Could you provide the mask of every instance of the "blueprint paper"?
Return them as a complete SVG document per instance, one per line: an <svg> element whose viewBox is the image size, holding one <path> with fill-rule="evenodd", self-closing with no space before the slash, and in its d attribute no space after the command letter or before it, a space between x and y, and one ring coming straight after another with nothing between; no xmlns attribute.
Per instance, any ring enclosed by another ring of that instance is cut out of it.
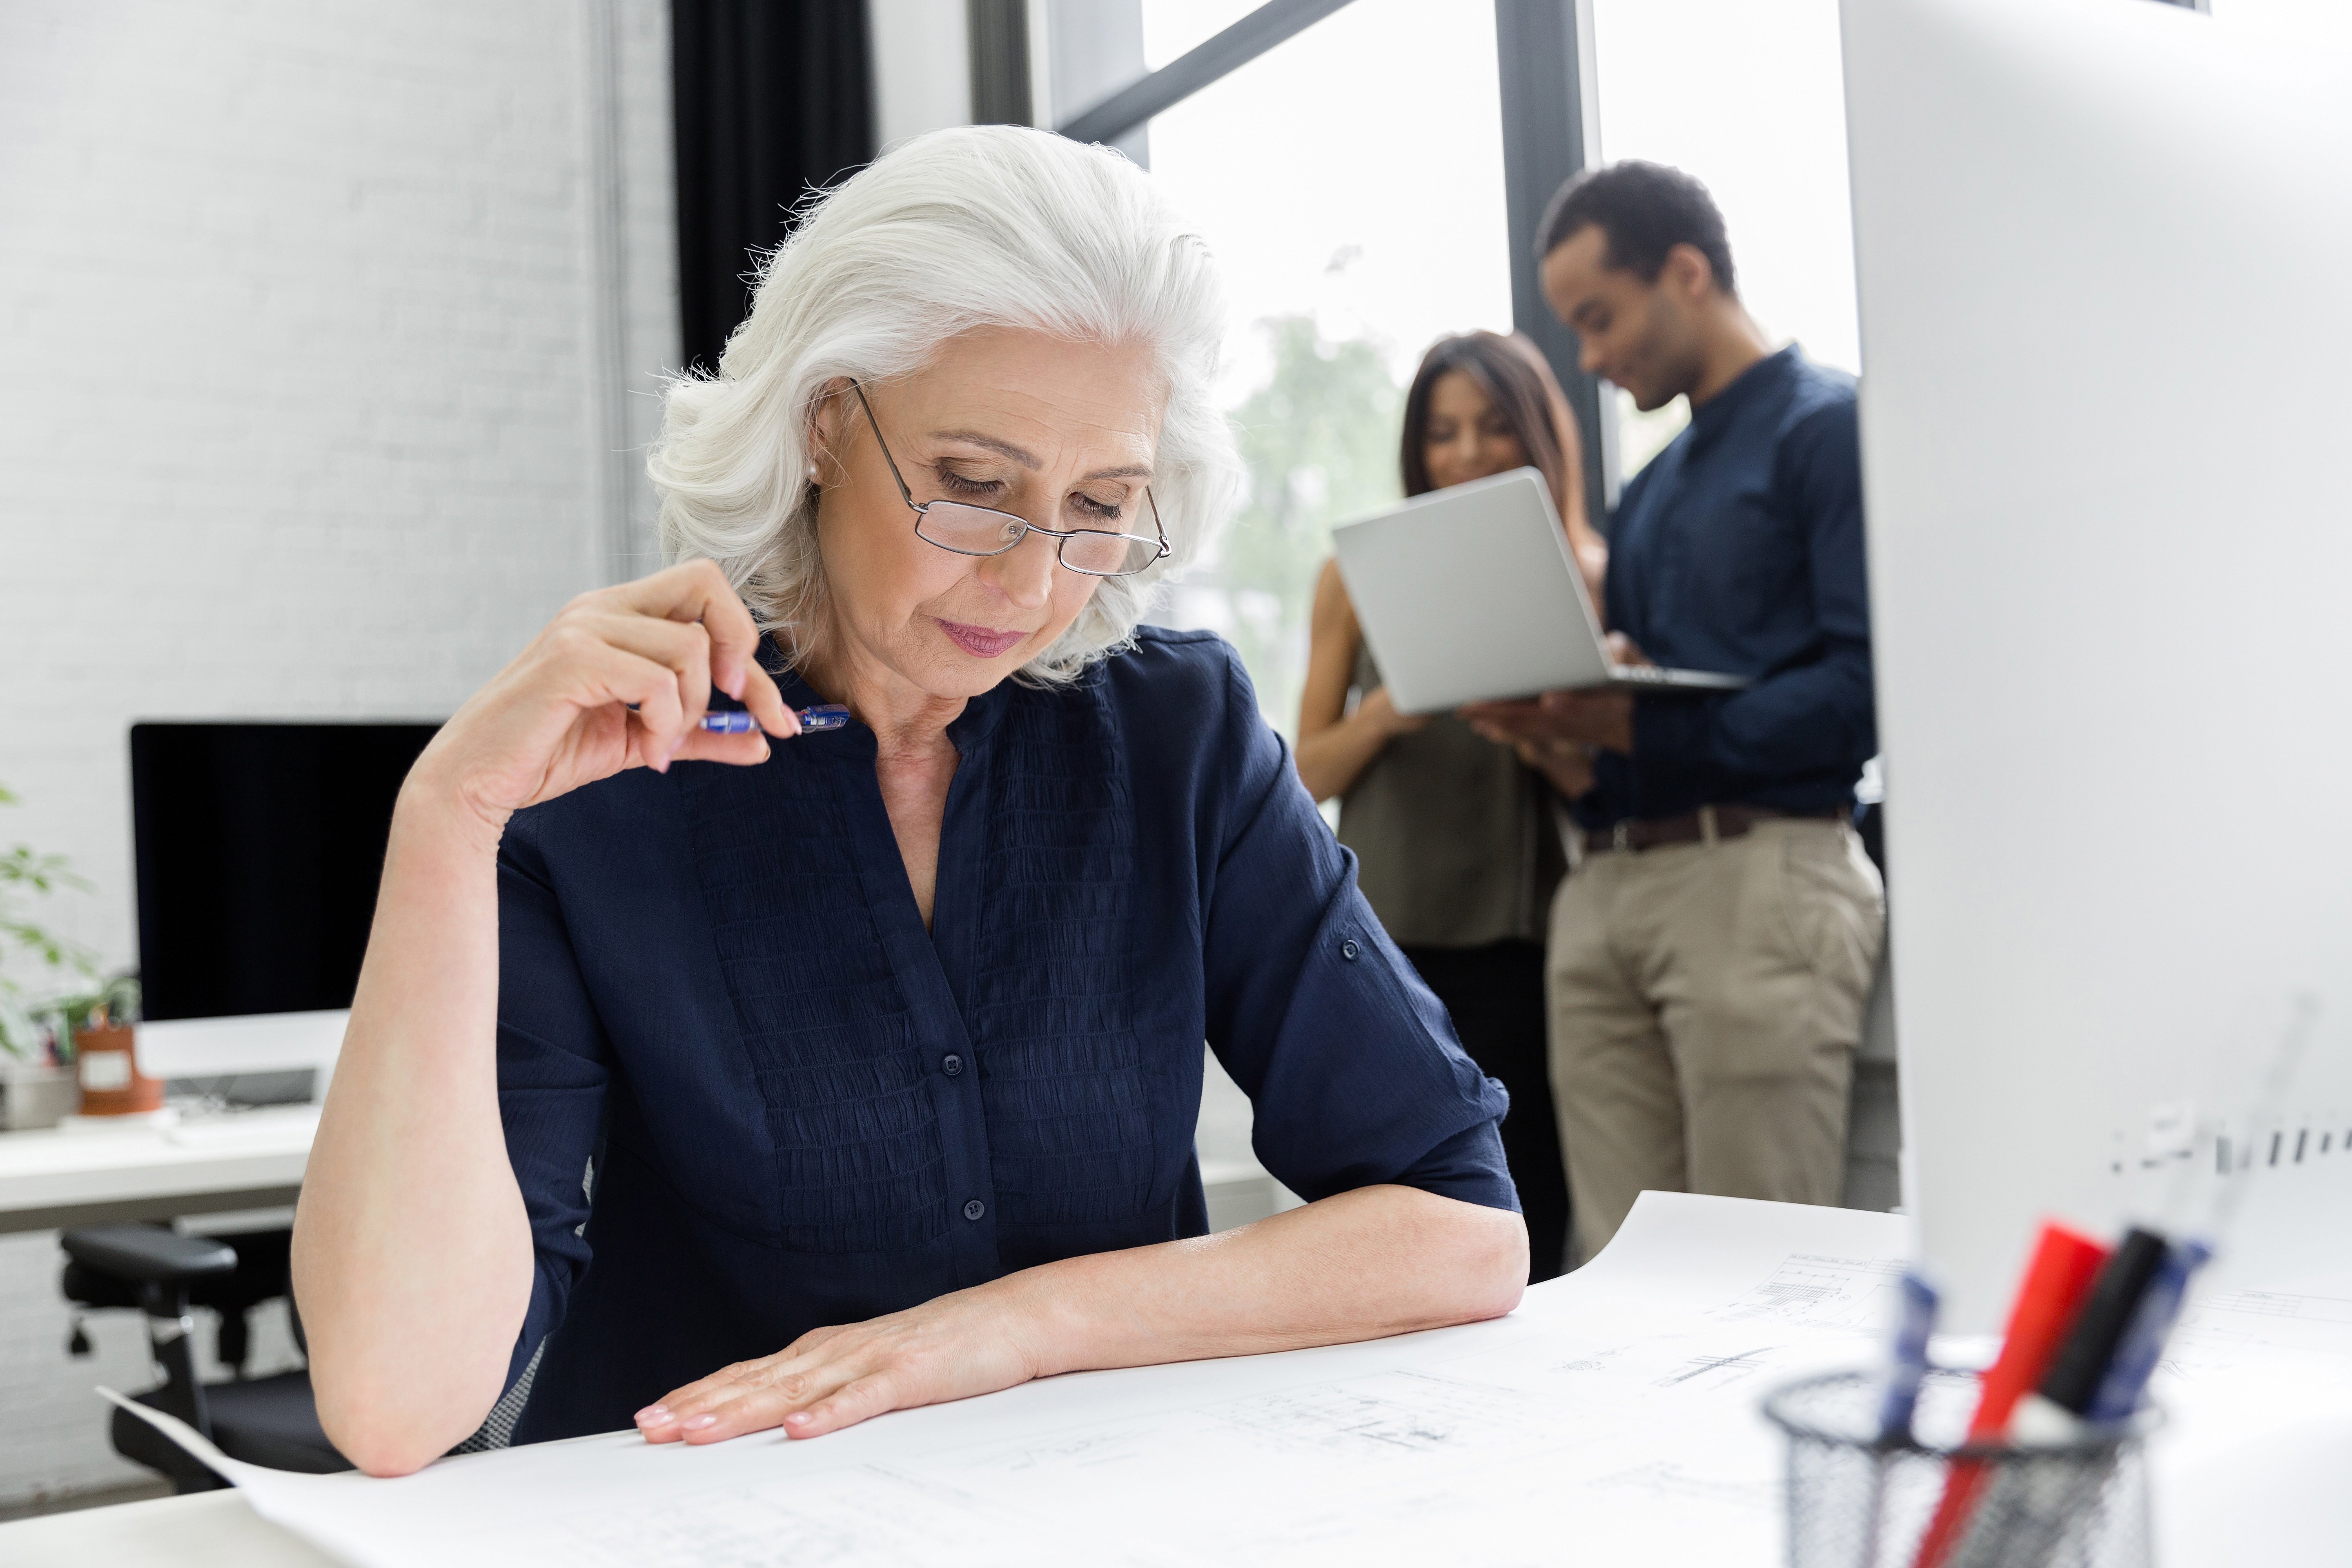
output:
<svg viewBox="0 0 2352 1568"><path fill-rule="evenodd" d="M218 1457L184 1426L173 1435L235 1480L258 1512L361 1568L551 1561L618 1568L691 1559L704 1568L782 1564L1134 1564L1156 1567L1592 1561L1776 1564L1782 1555L1781 1443L1756 1409L1775 1384L1816 1369L1876 1363L1908 1234L1900 1218L1829 1209L1645 1193L1612 1246L1585 1269L1531 1291L1507 1319L1350 1346L1065 1376L973 1400L890 1415L829 1437L794 1443L766 1434L699 1448L650 1446L628 1432L446 1459L402 1480L269 1472ZM2185 1323L2158 1384L2173 1421L2156 1455L2159 1518L2178 1539L2201 1541L2236 1528L2242 1498L2212 1499L2200 1476L2264 1468L2280 1410L2352 1413L2352 1300L2265 1295L2202 1302Z"/></svg>
<svg viewBox="0 0 2352 1568"><path fill-rule="evenodd" d="M1357 1345L1065 1376L949 1405L899 1413L804 1443L764 1434L701 1448L647 1445L629 1432L446 1459L401 1480L268 1472L205 1452L263 1515L362 1568L550 1561L621 1566L688 1559L709 1568L760 1564L1071 1563L1194 1564L1558 1562L1562 1552L1633 1552L1649 1561L1776 1562L1780 1549L1779 1446L1755 1405L1777 1380L1874 1356L1884 1317L1881 1300L1906 1243L1903 1222L1885 1215L1651 1194L1592 1266L1533 1291L1511 1318Z"/></svg>

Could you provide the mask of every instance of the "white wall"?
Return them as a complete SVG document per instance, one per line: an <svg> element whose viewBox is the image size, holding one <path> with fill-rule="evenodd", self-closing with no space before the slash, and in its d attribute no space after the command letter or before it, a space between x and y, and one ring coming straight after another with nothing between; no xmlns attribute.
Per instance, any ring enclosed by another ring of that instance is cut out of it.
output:
<svg viewBox="0 0 2352 1568"><path fill-rule="evenodd" d="M599 9L546 0L502 5L258 3L229 6L21 0L0 12L0 208L9 213L0 289L0 778L26 798L0 832L72 857L100 894L64 907L64 921L116 963L133 958L123 731L133 717L441 715L499 666L565 597L616 571L597 482L601 413L592 256L586 28ZM657 417L651 372L677 356L665 12L657 0L628 0L618 17L624 237L618 324L636 441Z"/></svg>
<svg viewBox="0 0 2352 1568"><path fill-rule="evenodd" d="M444 716L572 594L643 567L650 501L635 455L614 460L614 441L641 445L657 423L656 372L677 357L667 8L660 1L247 0L192 6L158 0L14 0L0 10L0 778L27 803L0 816L0 840L68 855L98 889L46 912L115 965L135 959L124 729L142 717ZM29 1239L0 1249L0 1502L129 1476L106 1457L88 1370L63 1361L50 1249Z"/></svg>

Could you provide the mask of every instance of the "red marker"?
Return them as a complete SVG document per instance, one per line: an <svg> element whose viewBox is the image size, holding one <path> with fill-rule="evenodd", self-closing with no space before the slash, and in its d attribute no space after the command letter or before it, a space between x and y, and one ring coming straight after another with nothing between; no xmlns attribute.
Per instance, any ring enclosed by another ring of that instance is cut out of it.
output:
<svg viewBox="0 0 2352 1568"><path fill-rule="evenodd" d="M1999 1443L2006 1436L2015 1407L2044 1377L2109 1251L2100 1244L2054 1223L2045 1222L2011 1311L1999 1358L1982 1380L1980 1399L1967 1433L1970 1443ZM1957 1461L1915 1560L1915 1568L1940 1568L1958 1543L1988 1475L1980 1461Z"/></svg>

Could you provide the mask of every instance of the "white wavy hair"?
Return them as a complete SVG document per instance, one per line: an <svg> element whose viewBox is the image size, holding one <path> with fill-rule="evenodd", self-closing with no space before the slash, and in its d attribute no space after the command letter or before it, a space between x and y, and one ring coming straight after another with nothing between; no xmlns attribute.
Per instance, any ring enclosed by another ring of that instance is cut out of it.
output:
<svg viewBox="0 0 2352 1568"><path fill-rule="evenodd" d="M921 368L950 339L975 329L1013 326L1082 342L1152 343L1166 400L1150 489L1172 553L1144 574L1101 580L1085 612L1020 675L1032 683L1066 681L1091 661L1126 646L1152 601L1152 585L1192 557L1238 495L1242 473L1230 427L1209 396L1225 320L1223 293L1207 247L1164 205L1147 174L1116 153L1024 127L944 129L909 141L802 208L796 228L762 267L751 315L730 337L716 376L678 378L667 390L664 430L647 463L662 499L659 530L670 560L709 558L719 564L760 623L797 663L823 632L826 592L816 532L816 489L807 479L815 400L837 378L878 382Z"/></svg>

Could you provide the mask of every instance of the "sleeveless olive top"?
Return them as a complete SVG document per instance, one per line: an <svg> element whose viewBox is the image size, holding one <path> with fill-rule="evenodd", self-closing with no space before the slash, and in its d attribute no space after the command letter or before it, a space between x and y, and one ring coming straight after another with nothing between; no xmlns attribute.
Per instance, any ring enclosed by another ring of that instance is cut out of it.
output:
<svg viewBox="0 0 2352 1568"><path fill-rule="evenodd" d="M1435 716L1423 729L1392 738L1342 797L1337 837L1358 855L1360 887L1392 938L1402 945L1466 949L1511 939L1542 941L1549 897L1566 867L1541 778L1520 763L1510 750L1482 738L1449 712ZM1368 647L1360 646L1352 679L1357 690L1367 694L1383 683Z"/></svg>

